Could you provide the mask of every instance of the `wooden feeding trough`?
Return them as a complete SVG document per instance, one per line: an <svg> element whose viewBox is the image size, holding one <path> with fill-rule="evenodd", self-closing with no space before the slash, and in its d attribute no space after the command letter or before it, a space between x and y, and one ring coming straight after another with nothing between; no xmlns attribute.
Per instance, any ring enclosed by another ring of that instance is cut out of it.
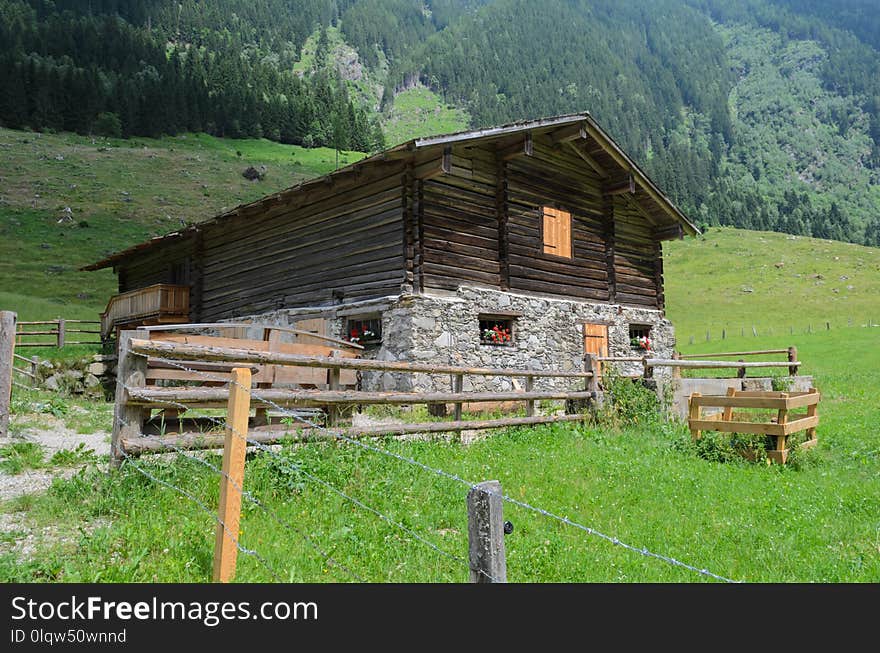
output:
<svg viewBox="0 0 880 653"><path fill-rule="evenodd" d="M776 449L767 451L769 462L785 464L791 451L787 445L789 436L806 430L806 440L798 447L803 448L814 446L817 442L816 429L819 419L817 411L821 395L815 387L806 392L781 392L741 391L731 388L726 395L703 395L694 392L689 399L689 427L693 440L699 439L704 431L716 431L728 433L748 433L775 437ZM777 410L777 417L767 422L741 421L741 414L734 420L733 410L752 409ZM721 408L719 413L704 415L703 410L708 407ZM806 414L791 415L790 411L806 408Z"/></svg>

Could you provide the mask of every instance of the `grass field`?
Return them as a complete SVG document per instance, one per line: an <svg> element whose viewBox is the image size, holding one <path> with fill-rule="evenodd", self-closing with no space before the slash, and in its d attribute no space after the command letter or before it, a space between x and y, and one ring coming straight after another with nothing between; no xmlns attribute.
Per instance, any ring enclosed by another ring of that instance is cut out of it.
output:
<svg viewBox="0 0 880 653"><path fill-rule="evenodd" d="M310 178L334 170L337 152L327 148L309 149L253 139L219 139L201 133L158 139L96 139L70 134L44 134L0 129L0 156L4 163L0 176L0 308L17 311L21 320L55 319L59 316L72 319L95 319L117 287L112 271L78 272L80 267L153 236L161 235ZM265 180L250 182L241 175L248 166L267 166ZM341 152L340 167L364 157L361 153ZM62 220L68 206L72 220Z"/></svg>
<svg viewBox="0 0 880 653"><path fill-rule="evenodd" d="M469 129L470 117L466 110L447 105L440 96L427 88L420 86L397 93L394 99L393 106L383 117L383 125L386 135L386 142L390 146L405 142L409 139L452 133Z"/></svg>
<svg viewBox="0 0 880 653"><path fill-rule="evenodd" d="M880 305L880 250L783 235L712 228L705 237L666 244L667 312L677 327L680 350L689 353L797 346L804 368L822 392L818 447L795 457L792 465L767 467L729 456L721 438L709 438L697 449L681 424L666 423L644 396L623 426L558 426L506 431L466 446L443 440L411 442L380 440L375 446L475 482L498 478L510 496L625 542L731 579L754 582L879 582L880 574L880 334ZM257 452L248 461L245 486L285 525L245 500L241 545L257 551L284 581L343 582L353 578L326 558L327 554L365 580L380 582L463 582L467 580L466 485L355 445L312 444L284 449L280 459ZM48 525L66 537L48 539L28 562L0 554L0 581L196 582L210 579L215 522L197 503L127 466L111 476L92 467L65 481L57 480L47 494L25 496L2 506L38 529ZM163 224L124 206L120 216L113 205L118 187L96 179L89 183L99 209L89 213L87 197L81 198L73 215L90 225L57 224L50 205L29 206L30 180L45 177L57 186L66 176L48 164L3 182L0 212L0 304L27 317L93 317L112 289L112 277L73 272L73 268L151 232ZM700 582L711 580L693 571L624 548L570 525L507 503L504 516L516 525L506 542L509 579L515 582ZM148 474L186 491L211 510L216 505L219 476L203 464L174 455L137 461ZM38 427L47 410L58 412L75 430L111 429L112 412L104 405L88 414L60 409L70 401L43 393L16 394L13 428ZM181 147L167 139L153 146L170 162L197 142L199 158L227 166L232 179L240 166L266 160L276 146L191 137ZM269 581L275 579L255 558L240 554L238 581ZM163 178L142 171L144 192L139 201L148 215ZM197 214L199 185L185 187L178 208ZM10 465L48 464L30 451L20 452ZM395 526L329 489L327 484L389 517ZM57 147L78 148L76 136L43 136ZM316 167L327 166L330 155L310 154ZM454 557L427 547L400 524ZM2 139L29 138L19 132L0 132Z"/></svg>
<svg viewBox="0 0 880 653"><path fill-rule="evenodd" d="M800 337L797 342L806 369L823 393L819 445L783 469L723 457L711 447L696 451L682 425L663 422L648 405L623 428L556 426L508 431L466 446L445 441L413 442L380 441L376 446L474 481L498 478L510 496L626 542L730 579L755 582L877 582L880 578L880 450L878 390L880 383L879 329L855 328ZM467 555L466 486L390 457L356 447L313 444L285 449L280 459L260 452L247 465L246 485L273 515L245 501L241 545L257 551L284 581L343 582L352 579L309 545L302 532L336 560L367 580L378 582L464 582L468 569L326 487L325 483L371 507L457 557ZM204 581L210 576L214 521L195 503L127 466L119 475L87 470L68 481L57 481L46 496L15 501L7 510L27 507L30 520L77 534L73 542L47 548L27 564L16 563L10 555L0 558L0 579L50 581ZM573 527L509 504L504 507L516 530L506 539L509 579L524 582L701 582L709 579L697 573L620 547ZM202 464L173 454L170 460L142 459L136 464L155 477L182 488L208 506L216 506L218 475ZM271 581L274 577L254 558L241 554L238 581ZM759 346L775 347L787 341L784 337L758 338ZM732 347L751 345L756 339L731 339ZM93 531L81 526L100 523Z"/></svg>
<svg viewBox="0 0 880 653"><path fill-rule="evenodd" d="M851 325L880 324L880 249L846 243L767 232L756 232L713 227L702 237L664 243L664 271L668 315L675 325L679 343L687 345L692 338L705 341L706 331L718 342L724 329L727 335L752 334L752 327L762 335L802 333L826 328L827 322L833 329Z"/></svg>

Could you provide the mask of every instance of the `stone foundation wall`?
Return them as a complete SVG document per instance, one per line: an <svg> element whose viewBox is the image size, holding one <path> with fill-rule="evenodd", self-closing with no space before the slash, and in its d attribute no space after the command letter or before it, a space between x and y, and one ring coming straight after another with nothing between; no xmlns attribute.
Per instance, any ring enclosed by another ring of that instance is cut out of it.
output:
<svg viewBox="0 0 880 653"><path fill-rule="evenodd" d="M329 336L342 337L347 317L374 314L382 315L382 344L367 349L363 356L377 359L488 367L570 371L583 369L584 340L583 323L595 322L608 324L609 354L613 356L640 356L646 353L630 347L629 324L650 325L654 357L671 357L675 344L673 326L659 310L537 297L481 288L463 287L456 292L414 295L409 294L357 306L343 305L307 311L291 310L260 316L257 321L285 325L307 317L322 317L329 320ZM447 375L368 373L363 374L363 389L406 390L451 390L451 378ZM480 343L479 314L514 314L514 343L502 346ZM519 389L523 379L466 376L464 389L500 391ZM535 379L535 389L578 385L570 379ZM618 365L622 374L641 375L641 364ZM669 369L661 368L654 373L658 376L668 375Z"/></svg>

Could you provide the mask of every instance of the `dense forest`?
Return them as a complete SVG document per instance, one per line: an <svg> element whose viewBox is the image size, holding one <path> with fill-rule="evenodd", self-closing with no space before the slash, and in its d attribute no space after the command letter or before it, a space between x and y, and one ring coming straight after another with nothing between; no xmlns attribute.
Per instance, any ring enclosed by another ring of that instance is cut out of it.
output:
<svg viewBox="0 0 880 653"><path fill-rule="evenodd" d="M327 3L315 3L311 20L292 13L285 2L264 3L264 12L241 13L244 2L127 2L111 0L32 2L0 0L0 120L6 127L63 130L97 134L155 136L186 131L202 131L226 137L263 137L287 143L334 146L340 149L370 151L384 144L377 120L349 97L348 87L330 71L302 78L289 70L302 41L325 16L316 10ZM272 22L273 16L289 15L298 19ZM294 40L282 41L281 34L289 34Z"/></svg>
<svg viewBox="0 0 880 653"><path fill-rule="evenodd" d="M16 128L49 129L128 136L200 131L227 137L263 137L282 142L374 151L385 145L380 121L392 113L396 94L415 86L428 87L443 103L466 109L473 128L569 112L590 111L694 220L704 225L725 224L880 245L880 14L871 0L541 0L219 0L0 0L0 124ZM341 65L328 33L356 54Z"/></svg>

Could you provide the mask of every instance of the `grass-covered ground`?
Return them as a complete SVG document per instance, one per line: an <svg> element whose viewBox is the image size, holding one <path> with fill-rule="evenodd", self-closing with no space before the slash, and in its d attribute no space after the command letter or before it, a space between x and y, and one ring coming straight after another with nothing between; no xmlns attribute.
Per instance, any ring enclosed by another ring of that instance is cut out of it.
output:
<svg viewBox="0 0 880 653"><path fill-rule="evenodd" d="M806 367L823 393L818 447L795 458L787 468L749 463L730 453L720 438L710 438L698 451L681 425L665 423L649 403L629 402L628 423L617 429L606 426L559 426L507 431L466 446L449 441L413 442L380 441L374 445L473 481L498 478L510 496L631 544L731 579L755 582L877 582L880 578L880 438L875 427L880 417L876 391L880 384L880 350L874 329L856 328L806 335L798 343ZM436 551L411 535L327 488L326 483L380 512L455 556L467 556L466 486L407 463L349 444L313 444L287 448L280 457L257 452L247 464L246 485L271 513L245 502L240 544L257 551L284 580L317 582L352 580L313 548L309 541L368 581L466 582L467 566ZM25 509L35 524L51 523L81 534L71 543L49 546L29 562L17 562L10 554L0 559L2 580L96 581L204 581L210 577L214 521L198 504L126 465L118 475L86 470L69 481L57 481L46 495L13 501L6 510ZM702 582L706 576L640 554L509 503L504 513L516 526L506 541L509 578L525 582ZM203 464L173 454L169 459L146 458L135 463L155 477L185 490L210 508L216 505L219 476ZM270 581L274 578L255 558L240 554L238 581ZM759 339L760 346L777 347L786 338ZM732 339L733 347L755 341Z"/></svg>
<svg viewBox="0 0 880 653"><path fill-rule="evenodd" d="M418 86L395 94L393 105L383 116L383 125L386 135L386 141L389 147L411 139L468 130L470 123L470 117L466 110L447 105L440 96L426 87Z"/></svg>
<svg viewBox="0 0 880 653"><path fill-rule="evenodd" d="M117 281L111 271L78 272L79 268L148 238L161 235L310 178L332 171L336 165L336 151L327 148L309 149L253 139L219 139L201 133L158 139L99 139L70 134L44 134L0 129L0 282L0 309L17 311L20 320L54 319L60 316L71 319L95 319L115 290ZM263 181L249 181L241 175L248 166L267 166ZM342 151L339 166L356 161L364 155Z"/></svg>
<svg viewBox="0 0 880 653"><path fill-rule="evenodd" d="M880 328L863 325L880 322L880 250L784 235L712 228L705 237L666 244L667 312L678 328L680 350L689 353L797 346L804 368L822 392L819 446L784 468L746 463L715 437L694 449L683 426L664 422L654 406L635 402L624 425L560 426L503 432L475 443L379 441L376 446L474 481L498 478L512 497L634 545L731 579L761 582L877 582L880 578L880 406ZM76 268L115 250L234 205L332 168L334 153L305 151L260 141L223 141L204 136L105 143L69 135L38 135L0 130L0 146L13 163L0 174L0 307L18 311L22 319L95 317L116 285L110 273L77 273ZM467 555L465 485L357 446L313 444L285 450L282 461L258 452L248 462L245 485L281 522L246 501L240 543L257 551L284 580L345 581L351 578L314 549L311 542L368 581L466 581L467 565L437 552L405 531L326 488L326 483L370 506L460 559ZM111 476L91 466L70 480L57 480L47 494L23 495L1 507L32 530L48 525L70 537L47 539L27 561L8 553L0 556L1 581L206 581L210 576L215 521L197 503L127 466ZM511 581L636 582L690 582L706 580L703 575L636 553L549 518L509 504L505 514L516 526L506 543ZM110 431L113 411L45 393L16 393L12 431L44 428L49 416L80 432ZM172 454L168 459L146 458L135 463L151 475L180 488L211 509L216 505L219 476L204 465ZM88 462L87 452L71 452L54 462L33 448L0 451L0 467L4 472ZM238 581L266 581L274 578L253 558L241 554ZM244 166L267 164L267 180L257 185L239 177ZM64 206L71 206L74 221L56 221Z"/></svg>
<svg viewBox="0 0 880 653"><path fill-rule="evenodd" d="M826 328L828 322L833 330L852 325L880 324L880 249L828 240L822 240L769 232L757 232L712 226L703 237L664 243L664 275L668 316L675 325L679 343L686 347L693 336L696 343L706 340L706 331L710 332L713 350L718 352L723 329L727 336L746 334L752 341L753 325L759 335L798 335Z"/></svg>

